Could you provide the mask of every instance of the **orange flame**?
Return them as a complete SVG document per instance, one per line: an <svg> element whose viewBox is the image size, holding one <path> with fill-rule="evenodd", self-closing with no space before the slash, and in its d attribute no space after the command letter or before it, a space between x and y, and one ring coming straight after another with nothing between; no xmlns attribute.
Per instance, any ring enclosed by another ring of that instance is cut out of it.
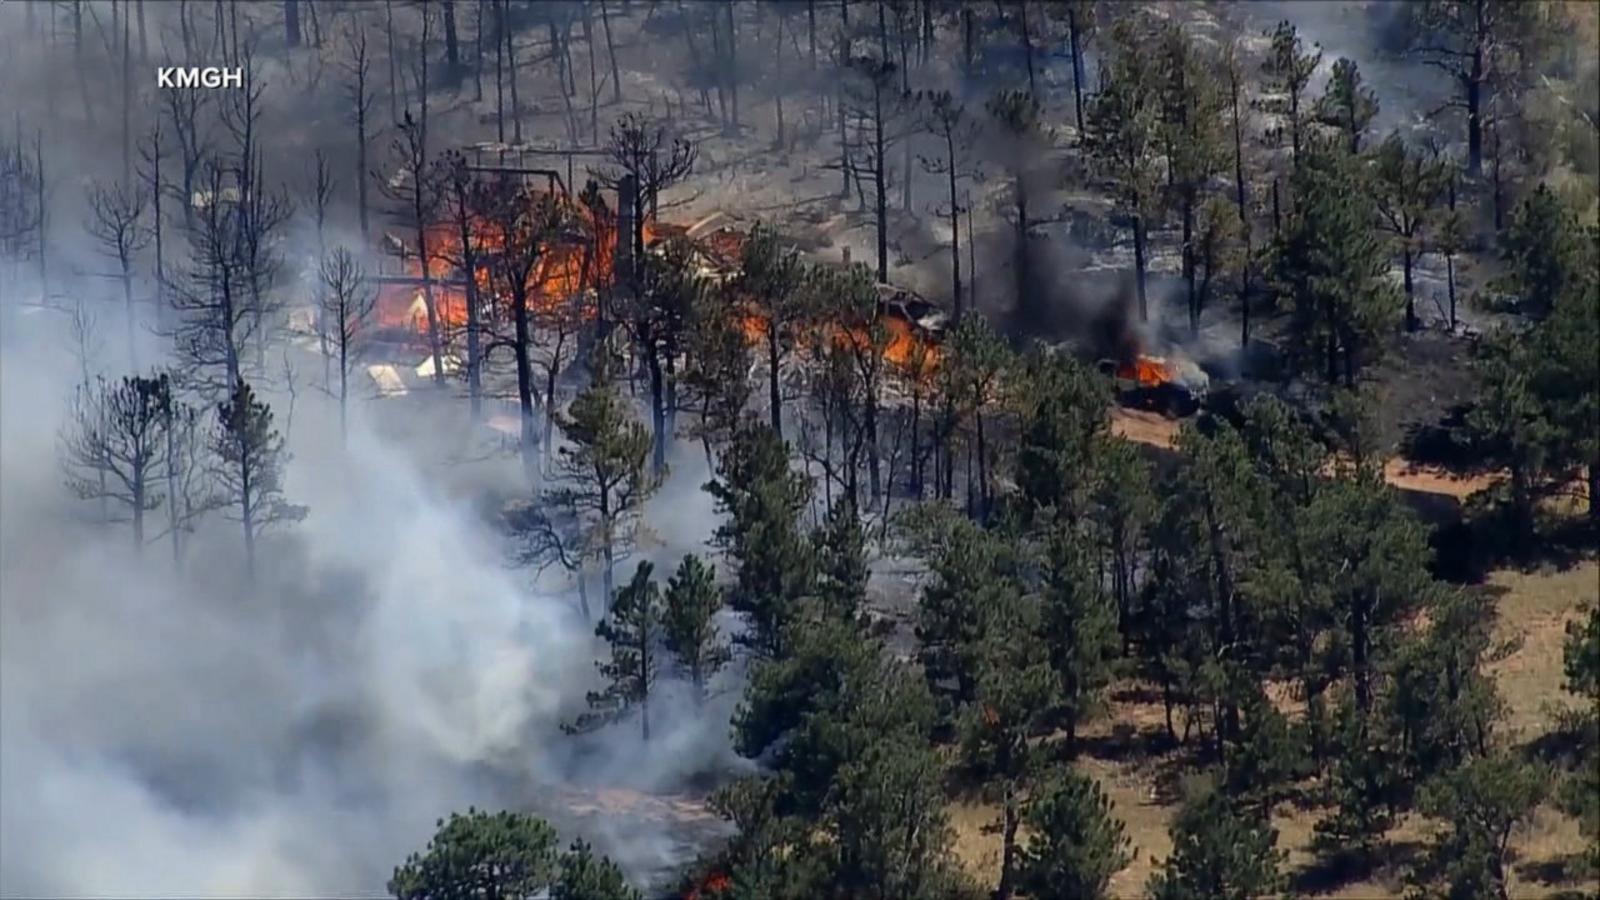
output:
<svg viewBox="0 0 1600 900"><path fill-rule="evenodd" d="M531 279L530 300L536 313L551 312L564 300L611 282L618 238L615 221L596 221L590 208L572 203L569 210L583 220L583 229L599 240L559 242L548 247ZM440 327L449 332L466 327L467 301L461 268L464 255L458 223L431 224L424 235L428 243L427 277ZM407 246L403 259L407 274L418 283L386 283L379 287L375 314L380 327L406 330L421 337L429 328L422 270L414 246ZM919 379L929 378L939 365L942 353L933 341L900 316L889 314L880 317L888 333L882 351L885 360L903 373ZM476 265L472 277L485 307L497 299L487 260L504 245L495 229L482 222L471 222L471 230ZM746 235L732 228L720 228L695 239L710 264L726 272L737 267ZM866 327L832 324L825 327L826 340L840 348L866 349L874 340ZM750 344L765 343L769 321L754 303L745 302L737 323ZM646 247L673 236L687 237L687 228L676 224L647 221L644 226ZM585 318L592 318L596 312L591 304L582 311Z"/></svg>
<svg viewBox="0 0 1600 900"><path fill-rule="evenodd" d="M1119 364L1116 373L1116 378L1136 381L1140 387L1158 387L1173 380L1171 369L1164 360L1140 354L1133 361Z"/></svg>
<svg viewBox="0 0 1600 900"><path fill-rule="evenodd" d="M710 873L699 885L693 887L684 894L684 900L703 900L724 893L732 888L731 878L725 873L718 871Z"/></svg>

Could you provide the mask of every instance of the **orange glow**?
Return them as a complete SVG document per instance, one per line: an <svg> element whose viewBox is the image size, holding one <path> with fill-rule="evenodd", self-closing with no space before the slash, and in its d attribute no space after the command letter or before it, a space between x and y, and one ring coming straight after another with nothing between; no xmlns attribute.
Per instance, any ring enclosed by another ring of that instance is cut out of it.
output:
<svg viewBox="0 0 1600 900"><path fill-rule="evenodd" d="M1165 361L1158 358L1139 355L1131 362L1120 363L1116 372L1116 378L1136 381L1140 387L1157 387L1172 381L1172 373Z"/></svg>
<svg viewBox="0 0 1600 900"><path fill-rule="evenodd" d="M563 301L611 283L618 236L614 217L598 221L587 206L569 203L568 213L579 219L578 232L596 236L594 240L558 241L547 248L531 279L529 298L534 314L554 311ZM458 224L445 222L426 228L432 297L442 331L449 333L466 327L467 298L460 269L463 255ZM379 286L375 314L379 326L425 336L429 327L421 267L413 246L407 246L404 261L407 275L418 283L388 283ZM904 374L926 380L938 367L942 353L930 337L922 334L907 320L891 313L879 316L887 332L882 351L885 360ZM729 273L737 270L746 236L742 231L724 227L691 238L685 225L648 221L643 225L646 248L674 237L693 239L706 263L716 272ZM502 235L488 222L471 222L476 270L472 275L488 317L501 300L489 269L490 260L505 245ZM867 328L834 323L823 326L827 341L839 348L862 350L872 345L873 337ZM743 311L736 317L740 329L752 346L766 342L768 323L767 318L754 303L742 302ZM596 314L593 304L586 304L581 314L587 320Z"/></svg>
<svg viewBox="0 0 1600 900"><path fill-rule="evenodd" d="M684 894L684 900L705 900L728 891L732 888L731 878L724 872L712 872L698 885L692 888Z"/></svg>

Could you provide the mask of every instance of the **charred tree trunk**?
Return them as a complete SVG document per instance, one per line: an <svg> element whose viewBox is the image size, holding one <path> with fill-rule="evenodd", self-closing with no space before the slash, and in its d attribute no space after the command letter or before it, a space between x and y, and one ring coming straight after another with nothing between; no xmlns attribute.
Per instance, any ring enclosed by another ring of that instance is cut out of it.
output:
<svg viewBox="0 0 1600 900"><path fill-rule="evenodd" d="M285 0L283 5L286 36L286 42L289 47L298 47L301 42L301 35L298 0Z"/></svg>
<svg viewBox="0 0 1600 900"><path fill-rule="evenodd" d="M1409 333L1418 330L1419 324L1415 309L1415 298L1413 270L1413 251L1408 237L1407 242L1403 249L1403 287L1406 300L1406 328Z"/></svg>
<svg viewBox="0 0 1600 900"><path fill-rule="evenodd" d="M621 82L619 68L616 57L612 31L609 18L607 0L600 0L600 7L603 29L607 46L607 51L610 64L612 80L612 101L613 105L622 103Z"/></svg>
<svg viewBox="0 0 1600 900"><path fill-rule="evenodd" d="M441 7L446 46L446 60L449 71L452 75L458 71L460 63L459 42L455 9L455 0L442 0Z"/></svg>
<svg viewBox="0 0 1600 900"><path fill-rule="evenodd" d="M959 323L964 312L961 275L960 248L960 208L958 204L954 139L953 134L947 134L948 184L949 191L952 264L953 316L955 322Z"/></svg>
<svg viewBox="0 0 1600 900"><path fill-rule="evenodd" d="M770 321L767 330L767 344L769 371L769 398L771 427L780 441L783 437L780 380L781 348L778 322Z"/></svg>
<svg viewBox="0 0 1600 900"><path fill-rule="evenodd" d="M504 0L505 5L502 20L506 56L507 74L509 81L513 127L513 141L518 144L522 143L521 107L519 97L517 73L517 63L513 30L510 26L509 0Z"/></svg>
<svg viewBox="0 0 1600 900"><path fill-rule="evenodd" d="M536 438L534 422L532 372L529 357L531 334L529 319L527 288L512 285L514 341L514 349L520 417L520 454L525 473L531 482L536 474L536 458L535 454Z"/></svg>
<svg viewBox="0 0 1600 900"><path fill-rule="evenodd" d="M1142 215L1136 212L1133 216L1136 291L1141 322L1148 321L1148 311L1146 285L1146 268L1147 264L1145 223Z"/></svg>
<svg viewBox="0 0 1600 900"><path fill-rule="evenodd" d="M1084 125L1083 102L1083 92L1084 70L1081 45L1081 30L1076 7L1069 5L1067 10L1068 16L1069 40L1072 63L1075 123L1081 137Z"/></svg>

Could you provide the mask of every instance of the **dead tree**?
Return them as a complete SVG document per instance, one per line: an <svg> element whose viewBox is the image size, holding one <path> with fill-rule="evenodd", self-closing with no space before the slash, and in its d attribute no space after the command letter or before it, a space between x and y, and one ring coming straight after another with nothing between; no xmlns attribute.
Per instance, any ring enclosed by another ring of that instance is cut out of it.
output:
<svg viewBox="0 0 1600 900"><path fill-rule="evenodd" d="M850 163L859 190L864 183L872 186L875 215L877 254L876 277L881 282L888 281L888 231L887 214L890 180L888 159L892 146L903 138L901 116L908 107L909 97L900 89L896 79L896 65L891 61L863 55L852 61L847 76L845 99L846 116L852 127Z"/></svg>
<svg viewBox="0 0 1600 900"><path fill-rule="evenodd" d="M37 253L41 261L41 291L44 291L42 262L45 244L43 240L46 218L42 157L28 153L19 134L14 142L0 149L0 261L15 264ZM4 297L4 282L10 279L0 279L0 298Z"/></svg>
<svg viewBox="0 0 1600 900"><path fill-rule="evenodd" d="M274 428L272 411L264 401L259 400L248 383L240 379L225 402L218 405L210 443L217 464L215 475L220 497L233 508L243 531L248 574L253 580L255 572L256 541L260 533L271 526L303 519L306 508L287 503L284 498L282 481L283 467L290 460L282 437Z"/></svg>
<svg viewBox="0 0 1600 900"><path fill-rule="evenodd" d="M143 223L149 205L149 196L141 186L132 187L120 183L109 185L95 184L90 187L88 200L91 213L86 229L99 245L103 254L117 261L118 276L122 286L129 358L131 367L138 368L137 339L137 320L133 288L133 271L135 255L149 244L150 236Z"/></svg>
<svg viewBox="0 0 1600 900"><path fill-rule="evenodd" d="M212 93L196 87L168 89L160 91L165 107L166 116L170 123L180 166L179 179L176 185L184 215L185 229L194 228L193 207L195 193L202 166L210 154L211 138L205 126L205 114Z"/></svg>
<svg viewBox="0 0 1600 900"><path fill-rule="evenodd" d="M367 158L368 148L368 125L370 112L376 97L370 88L370 60L368 54L365 26L358 20L345 32L349 57L347 69L350 79L347 89L352 121L356 131L356 183L360 224L363 238L370 238L368 190L369 171Z"/></svg>
<svg viewBox="0 0 1600 900"><path fill-rule="evenodd" d="M324 152L318 147L313 156L311 189L317 245L317 257L319 268L329 260L326 237L326 220L328 208L333 198L335 183ZM329 361L331 357L327 320L319 313L316 322L320 351L324 359L324 385L329 381ZM320 312L327 297L323 292L324 282L319 280L315 285L317 305Z"/></svg>
<svg viewBox="0 0 1600 900"><path fill-rule="evenodd" d="M476 179L461 152L451 151L434 163L439 168L439 179L444 191L444 202L455 236L454 254L441 257L462 277L466 306L466 370L471 418L476 422L481 415L485 320L486 311L479 288L478 274L484 269L486 256L482 251L478 223Z"/></svg>
<svg viewBox="0 0 1600 900"><path fill-rule="evenodd" d="M149 192L151 207L149 234L153 245L154 255L155 305L159 315L167 310L162 197L167 186L163 177L162 166L167 149L159 118L140 147L141 166L139 174Z"/></svg>
<svg viewBox="0 0 1600 900"><path fill-rule="evenodd" d="M434 260L428 237L429 228L434 222L442 200L439 182L428 164L423 127L406 111L391 145L390 154L394 170L392 176L385 178L379 173L373 173L379 180L382 191L392 204L392 217L397 224L411 232L422 285L422 293L428 324L428 336L434 383L444 385L442 325L433 288L432 264Z"/></svg>
<svg viewBox="0 0 1600 900"><path fill-rule="evenodd" d="M172 335L184 383L211 397L225 391L240 380L242 354L251 338L254 321L248 300L248 279L235 221L240 214L238 191L229 186L223 165L213 161L205 164L191 205L194 225L189 231L191 257L187 276L172 286L171 300L177 315Z"/></svg>
<svg viewBox="0 0 1600 900"><path fill-rule="evenodd" d="M181 566L188 535L192 535L202 517L220 506L221 502L215 491L203 426L204 421L195 407L169 395L169 401L162 411L166 448L161 475L165 488L168 519L166 536L170 538L175 568Z"/></svg>
<svg viewBox="0 0 1600 900"><path fill-rule="evenodd" d="M157 509L163 501L158 478L165 466L167 409L172 402L172 386L167 375L161 374L150 377L131 376L112 383L103 378L80 387L60 439L67 486L81 499L115 503L131 523L135 550L141 550L145 542L145 513Z"/></svg>
<svg viewBox="0 0 1600 900"><path fill-rule="evenodd" d="M441 6L446 49L446 61L449 72L453 78L458 70L460 65L458 32L455 11L455 0L442 0Z"/></svg>
<svg viewBox="0 0 1600 900"><path fill-rule="evenodd" d="M645 252L644 233L647 213L652 220L659 212L661 192L690 175L698 155L697 146L684 138L669 136L665 126L651 123L638 113L623 115L612 128L605 152L609 164L596 174L602 186L617 190L625 177L631 177L636 188L632 210L619 210L619 215L627 215L630 225L631 260L641 260ZM619 273L619 277L634 283L637 273Z"/></svg>
<svg viewBox="0 0 1600 900"><path fill-rule="evenodd" d="M949 194L947 207L938 213L948 216L951 233L951 246L953 317L958 322L964 311L960 254L960 217L962 210L959 200L958 181L977 174L970 155L978 132L977 123L965 113L965 107L956 103L948 91L921 95L925 110L925 125L942 146L943 154L938 157L920 156L922 168L930 174L946 176Z"/></svg>
<svg viewBox="0 0 1600 900"><path fill-rule="evenodd" d="M498 330L485 349L485 356L502 346L510 349L514 355L520 416L520 450L525 471L532 482L537 470L537 436L534 418L532 355L535 338L536 306L561 299L545 295L546 259L552 244L568 232L568 212L557 198L503 178L479 183L475 188L473 205L481 217L497 250L489 262L490 277L507 307L502 314L509 319L510 333Z"/></svg>
<svg viewBox="0 0 1600 900"><path fill-rule="evenodd" d="M509 0L500 0L500 27L506 55L506 74L509 80L513 126L513 141L519 145L522 141L521 107L518 88L517 71L517 61L513 29L510 23L511 18Z"/></svg>
<svg viewBox="0 0 1600 900"><path fill-rule="evenodd" d="M336 393L325 379L324 388L338 397L341 441L347 441L347 412L349 389L349 376L361 355L366 334L376 302L376 293L369 289L364 270L351 252L342 246L335 249L331 255L324 254L320 267L320 276L323 288L320 312L321 321L334 325L331 344L323 351L336 361L338 384Z"/></svg>

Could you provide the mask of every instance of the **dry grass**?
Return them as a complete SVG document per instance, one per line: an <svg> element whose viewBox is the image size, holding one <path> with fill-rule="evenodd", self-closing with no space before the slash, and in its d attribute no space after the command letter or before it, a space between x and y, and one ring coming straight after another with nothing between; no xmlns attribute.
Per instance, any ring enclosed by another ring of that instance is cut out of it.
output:
<svg viewBox="0 0 1600 900"><path fill-rule="evenodd" d="M1490 667L1508 707L1507 731L1520 741L1531 740L1552 726L1557 708L1573 701L1561 691L1563 630L1587 605L1600 603L1600 563L1588 561L1563 571L1497 572L1488 581L1499 592L1497 640L1517 642L1516 650ZM1147 879L1172 850L1167 830L1176 809L1171 790L1162 790L1179 760L1171 753L1155 757L1136 749L1140 737L1158 734L1163 728L1160 704L1130 691L1115 695L1108 715L1083 733L1090 750L1078 762L1080 770L1095 778L1110 798L1133 846L1133 861L1111 881L1112 897L1141 897ZM1508 888L1512 898L1595 897L1600 883L1570 881L1566 868L1587 846L1574 820L1546 806L1513 841L1515 859ZM951 808L958 858L985 884L994 884L999 872L1000 842L992 827L998 814L995 805L968 798ZM1318 861L1311 848L1314 824L1322 812L1283 804L1274 816L1280 848L1287 852L1290 873L1306 875ZM1364 878L1304 889L1303 894L1343 900L1402 896L1404 867L1398 864L1380 868ZM1390 831L1386 841L1398 852L1425 844L1435 826L1419 816L1407 816Z"/></svg>

